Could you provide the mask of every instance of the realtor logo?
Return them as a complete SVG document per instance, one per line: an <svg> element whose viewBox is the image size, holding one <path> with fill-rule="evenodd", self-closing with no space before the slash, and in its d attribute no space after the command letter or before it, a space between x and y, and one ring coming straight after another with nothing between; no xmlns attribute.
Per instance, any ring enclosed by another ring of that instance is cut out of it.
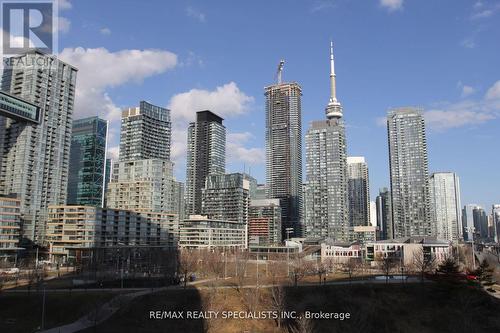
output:
<svg viewBox="0 0 500 333"><path fill-rule="evenodd" d="M2 37L2 51L4 56L9 55L16 55L36 50L49 54L56 52L57 6L57 2L49 0L41 1L1 1Z"/></svg>

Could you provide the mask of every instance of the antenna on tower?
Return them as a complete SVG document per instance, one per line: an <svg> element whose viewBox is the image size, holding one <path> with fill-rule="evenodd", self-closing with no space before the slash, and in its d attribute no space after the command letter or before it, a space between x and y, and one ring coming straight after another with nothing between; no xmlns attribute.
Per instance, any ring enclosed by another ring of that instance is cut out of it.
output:
<svg viewBox="0 0 500 333"><path fill-rule="evenodd" d="M277 75L277 80L278 84L281 84L282 82L282 73L285 62L285 60L281 59L279 65L278 64Z"/></svg>

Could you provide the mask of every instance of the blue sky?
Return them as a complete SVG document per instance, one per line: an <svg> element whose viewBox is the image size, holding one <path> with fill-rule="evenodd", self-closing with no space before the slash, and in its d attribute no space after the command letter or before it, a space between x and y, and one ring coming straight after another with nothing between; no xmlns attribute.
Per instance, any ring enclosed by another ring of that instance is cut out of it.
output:
<svg viewBox="0 0 500 333"><path fill-rule="evenodd" d="M207 108L223 116L228 130L228 171L242 171L245 165L260 182L265 181L264 126L265 117L263 87L274 82L279 59L286 59L283 80L299 82L303 89L303 133L311 120L323 119L329 92L328 61L329 39L333 39L335 46L338 97L344 106L349 156L366 156L370 171L372 200L380 187L389 186L387 138L384 117L389 107L420 106L426 111L430 171L456 171L462 180L462 203L479 203L487 206L500 201L500 119L500 1L428 0L238 1L155 1L123 0L119 1L61 0L59 40L61 57L79 68L76 118L96 114L111 120L110 153L116 156L119 139L119 110L123 107L137 105L141 99L172 108L174 135L173 155L178 179L184 180L186 127L196 111Z"/></svg>

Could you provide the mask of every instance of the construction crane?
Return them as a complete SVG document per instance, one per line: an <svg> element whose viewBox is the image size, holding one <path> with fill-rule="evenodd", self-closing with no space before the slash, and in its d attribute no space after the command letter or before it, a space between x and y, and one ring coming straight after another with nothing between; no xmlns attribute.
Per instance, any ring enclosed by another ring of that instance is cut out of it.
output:
<svg viewBox="0 0 500 333"><path fill-rule="evenodd" d="M282 58L278 66L277 73L277 80L278 84L281 84L282 82L282 73L285 62Z"/></svg>

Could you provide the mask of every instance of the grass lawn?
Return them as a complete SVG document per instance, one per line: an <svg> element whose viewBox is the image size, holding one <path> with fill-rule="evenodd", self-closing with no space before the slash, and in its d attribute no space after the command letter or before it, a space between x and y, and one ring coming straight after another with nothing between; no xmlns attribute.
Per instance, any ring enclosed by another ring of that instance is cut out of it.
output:
<svg viewBox="0 0 500 333"><path fill-rule="evenodd" d="M462 285L456 286L430 283L423 285L418 284L396 285L370 285L289 287L285 288L285 308L300 315L303 311L320 312L349 312L351 317L349 320L322 319L313 320L307 324L313 328L308 332L437 332L500 332L500 301L479 290ZM270 289L255 290L217 289L204 289L170 290L146 296L136 300L127 308L120 311L106 322L96 328L89 329L84 332L104 332L108 333L143 332L250 332L288 332L285 328L278 329L274 320L264 319L218 319L214 320L172 319L149 319L149 311L161 310L170 311L202 310L223 311L265 311L273 309L270 299ZM293 327L298 323L293 320L283 321L283 326Z"/></svg>
<svg viewBox="0 0 500 333"><path fill-rule="evenodd" d="M33 332L41 325L43 293L41 292L32 291L29 296L28 293L0 293L0 332L17 333L26 333ZM49 328L66 324L73 322L92 310L96 305L104 303L112 298L114 294L105 292L99 293L92 292L54 293L47 292L45 297L45 328Z"/></svg>

